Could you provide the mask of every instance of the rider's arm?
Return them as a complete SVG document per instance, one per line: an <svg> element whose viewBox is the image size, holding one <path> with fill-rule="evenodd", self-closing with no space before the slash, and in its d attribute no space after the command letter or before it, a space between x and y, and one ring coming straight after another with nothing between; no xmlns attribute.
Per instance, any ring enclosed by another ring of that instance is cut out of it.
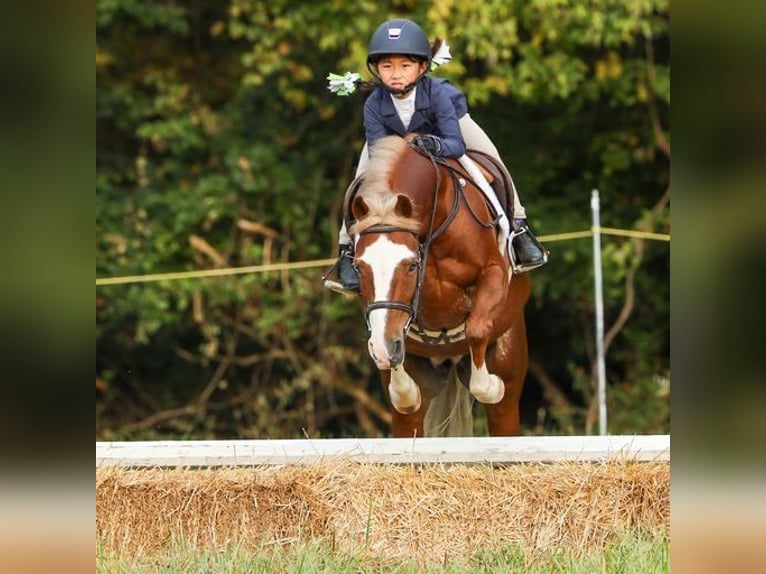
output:
<svg viewBox="0 0 766 574"><path fill-rule="evenodd" d="M392 133L385 124L384 118L377 98L377 94L373 93L368 97L364 107L364 121L366 140L369 149L376 141Z"/></svg>
<svg viewBox="0 0 766 574"><path fill-rule="evenodd" d="M435 123L435 132L442 140L441 156L455 158L462 156L467 149L458 123L458 116L464 114L466 110L457 110L454 102L452 90L457 90L452 85L445 82L441 84L434 83L431 98L431 105Z"/></svg>

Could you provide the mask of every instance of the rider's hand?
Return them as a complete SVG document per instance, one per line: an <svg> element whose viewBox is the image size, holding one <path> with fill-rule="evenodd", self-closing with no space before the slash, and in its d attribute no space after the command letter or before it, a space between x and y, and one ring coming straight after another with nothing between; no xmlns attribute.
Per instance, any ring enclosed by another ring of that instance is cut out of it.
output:
<svg viewBox="0 0 766 574"><path fill-rule="evenodd" d="M423 134L415 137L412 141L413 145L429 155L438 156L442 148L442 140L437 136L430 134Z"/></svg>

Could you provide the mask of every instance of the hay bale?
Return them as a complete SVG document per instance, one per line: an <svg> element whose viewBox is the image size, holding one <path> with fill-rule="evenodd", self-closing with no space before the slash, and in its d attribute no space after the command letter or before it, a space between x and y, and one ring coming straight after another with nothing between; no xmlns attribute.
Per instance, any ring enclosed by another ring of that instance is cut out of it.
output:
<svg viewBox="0 0 766 574"><path fill-rule="evenodd" d="M174 541L182 540L194 547L221 549L233 544L256 550L270 544L289 545L322 540L341 553L371 552L396 559L417 557L430 561L470 556L481 550L498 550L512 545L534 552L562 546L581 552L597 548L634 527L667 536L669 525L670 472L668 463L638 463L634 462L533 464L501 466L481 465L421 465L387 466L336 459L304 466L215 469L96 469L96 536L104 548L132 557L166 551Z"/></svg>

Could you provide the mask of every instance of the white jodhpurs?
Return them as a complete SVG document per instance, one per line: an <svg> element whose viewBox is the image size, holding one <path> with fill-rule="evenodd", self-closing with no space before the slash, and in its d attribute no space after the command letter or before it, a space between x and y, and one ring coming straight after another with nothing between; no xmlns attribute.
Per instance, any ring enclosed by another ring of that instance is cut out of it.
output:
<svg viewBox="0 0 766 574"><path fill-rule="evenodd" d="M487 134L470 116L470 114L466 114L459 120L459 124L467 149L472 149L480 151L492 157L503 165L505 165L502 160L497 149ZM513 217L519 219L526 219L526 214L525 209L520 200L514 184L511 182L513 189Z"/></svg>

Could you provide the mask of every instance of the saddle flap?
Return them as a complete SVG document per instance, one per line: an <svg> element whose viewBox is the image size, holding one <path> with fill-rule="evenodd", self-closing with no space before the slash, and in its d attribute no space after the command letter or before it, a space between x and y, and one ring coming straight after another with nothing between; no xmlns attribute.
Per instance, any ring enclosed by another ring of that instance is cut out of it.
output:
<svg viewBox="0 0 766 574"><path fill-rule="evenodd" d="M343 207L343 217L347 229L349 229L355 221L351 211L351 205L360 187L363 177L364 176L359 176L352 181L345 193Z"/></svg>
<svg viewBox="0 0 766 574"><path fill-rule="evenodd" d="M467 151L467 155L473 160L485 176L490 185L493 189L503 209L510 219L513 219L514 193L515 186L509 172L502 163L488 154L478 150L472 149Z"/></svg>
<svg viewBox="0 0 766 574"><path fill-rule="evenodd" d="M492 173L474 159L474 164L475 162L479 170L486 179L488 183L493 184L496 179Z"/></svg>

